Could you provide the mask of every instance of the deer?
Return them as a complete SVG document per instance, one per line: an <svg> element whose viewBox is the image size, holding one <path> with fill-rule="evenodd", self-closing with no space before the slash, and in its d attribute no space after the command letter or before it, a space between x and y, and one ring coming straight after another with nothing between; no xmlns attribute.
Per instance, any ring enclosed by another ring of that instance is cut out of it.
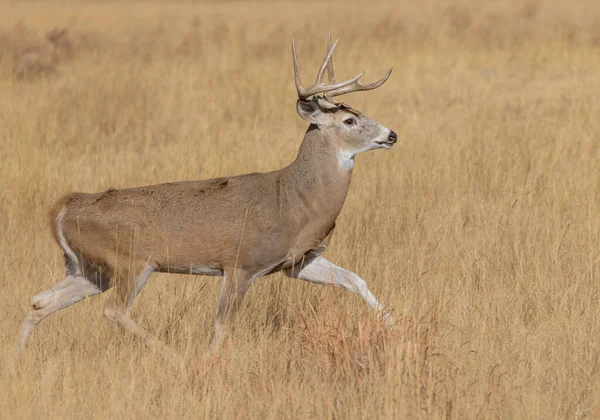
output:
<svg viewBox="0 0 600 420"><path fill-rule="evenodd" d="M379 315L387 328L394 327L393 316L374 295L361 277L329 261L322 255L328 246L349 190L356 154L375 149L390 149L397 141L397 133L333 98L348 93L376 89L387 81L392 69L376 82L362 85L359 80L365 71L347 80L336 82L332 56L339 40L332 44L329 34L326 54L321 64L314 85L304 88L300 78L300 67L294 39L291 39L295 85L298 96L296 104L297 114L309 124L294 162L276 171L194 181L185 181L92 193L73 192L59 199L49 212L51 230L64 255L66 277L55 286L32 297L20 329L16 349L17 358L23 351L35 327L49 315L84 299L113 289L102 310L105 317L158 351L168 360L178 360L175 352L133 320L130 314L132 304L154 272L222 277L216 312L215 330L208 352L213 355L231 338L237 313L248 290L256 279L281 271L288 277L318 284L336 286L357 294ZM329 83L322 82L327 69Z"/></svg>

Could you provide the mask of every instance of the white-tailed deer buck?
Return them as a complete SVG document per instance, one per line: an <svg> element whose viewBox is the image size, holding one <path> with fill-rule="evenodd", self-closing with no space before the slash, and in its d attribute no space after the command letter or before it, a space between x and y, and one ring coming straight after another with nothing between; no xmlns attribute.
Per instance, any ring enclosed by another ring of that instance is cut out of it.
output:
<svg viewBox="0 0 600 420"><path fill-rule="evenodd" d="M250 285L259 277L283 270L287 276L316 283L342 287L358 294L391 325L393 319L359 276L335 265L321 256L329 242L349 188L355 155L368 150L381 148L390 149L398 138L394 132L344 104L335 102L332 98L345 93L378 88L387 80L392 70L376 83L362 85L359 80L363 73L346 81L335 82L332 58L337 42L332 47L330 38L327 52L313 86L304 89L300 80L298 59L292 43L298 114L310 124L295 160L285 168L267 173L257 173L199 181L171 183L120 190L112 189L99 193L72 193L59 200L50 211L50 221L56 240L64 252L67 276L53 288L34 296L21 328L17 348L18 355L22 352L34 328L47 316L87 297L114 289L103 311L107 318L144 340L149 346L158 347L167 358L175 357L170 350L128 316L131 305L153 272L223 276L216 314L216 329L210 351L217 350L231 331L235 315ZM322 83L326 68L330 84Z"/></svg>

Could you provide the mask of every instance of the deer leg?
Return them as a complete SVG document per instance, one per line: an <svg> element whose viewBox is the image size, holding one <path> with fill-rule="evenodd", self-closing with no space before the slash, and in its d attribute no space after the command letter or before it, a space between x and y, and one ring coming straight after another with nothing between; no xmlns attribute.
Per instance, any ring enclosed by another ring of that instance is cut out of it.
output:
<svg viewBox="0 0 600 420"><path fill-rule="evenodd" d="M95 273L85 277L79 271L74 274L68 273L65 279L52 288L36 295L31 300L32 308L25 316L20 330L16 349L15 353L17 357L21 354L25 347L30 336L37 325L45 318L55 312L74 304L87 297L99 294L105 291L109 288L108 282L101 273Z"/></svg>
<svg viewBox="0 0 600 420"><path fill-rule="evenodd" d="M130 316L130 310L134 300L141 291L154 270L152 266L146 265L139 275L135 276L135 281L131 284L129 273L127 272L120 273L116 281L113 299L109 299L104 308L104 314L107 319L113 322L123 329L142 339L148 347L158 350L165 359L177 365L180 361L177 355L157 338L131 319Z"/></svg>
<svg viewBox="0 0 600 420"><path fill-rule="evenodd" d="M225 272L222 282L216 314L216 319L215 334L208 353L212 354L218 351L224 342L230 335L233 331L233 327L237 313L245 295L255 278L240 270L234 272L236 273Z"/></svg>
<svg viewBox="0 0 600 420"><path fill-rule="evenodd" d="M286 275L291 278L299 279L319 284L333 285L337 287L341 287L357 294L365 300L370 307L381 315L388 329L392 328L394 321L390 313L386 311L381 303L380 303L369 289L367 283L357 275L330 262L324 258L319 256L310 261L306 264L285 270Z"/></svg>

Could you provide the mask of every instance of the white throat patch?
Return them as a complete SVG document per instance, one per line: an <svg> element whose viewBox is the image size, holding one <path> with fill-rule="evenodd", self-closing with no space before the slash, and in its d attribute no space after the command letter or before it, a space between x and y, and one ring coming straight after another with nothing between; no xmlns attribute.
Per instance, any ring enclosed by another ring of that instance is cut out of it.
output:
<svg viewBox="0 0 600 420"><path fill-rule="evenodd" d="M338 160L341 168L348 170L351 170L354 166L355 161L354 159L355 153L353 152L348 151L344 150L340 150L338 153Z"/></svg>

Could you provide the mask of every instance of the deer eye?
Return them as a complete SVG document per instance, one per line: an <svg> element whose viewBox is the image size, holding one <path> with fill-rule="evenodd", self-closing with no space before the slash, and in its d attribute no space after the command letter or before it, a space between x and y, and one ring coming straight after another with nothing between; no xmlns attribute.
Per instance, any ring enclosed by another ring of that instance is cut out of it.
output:
<svg viewBox="0 0 600 420"><path fill-rule="evenodd" d="M353 118L349 118L343 121L347 126L351 126L355 124L356 122L357 121Z"/></svg>

